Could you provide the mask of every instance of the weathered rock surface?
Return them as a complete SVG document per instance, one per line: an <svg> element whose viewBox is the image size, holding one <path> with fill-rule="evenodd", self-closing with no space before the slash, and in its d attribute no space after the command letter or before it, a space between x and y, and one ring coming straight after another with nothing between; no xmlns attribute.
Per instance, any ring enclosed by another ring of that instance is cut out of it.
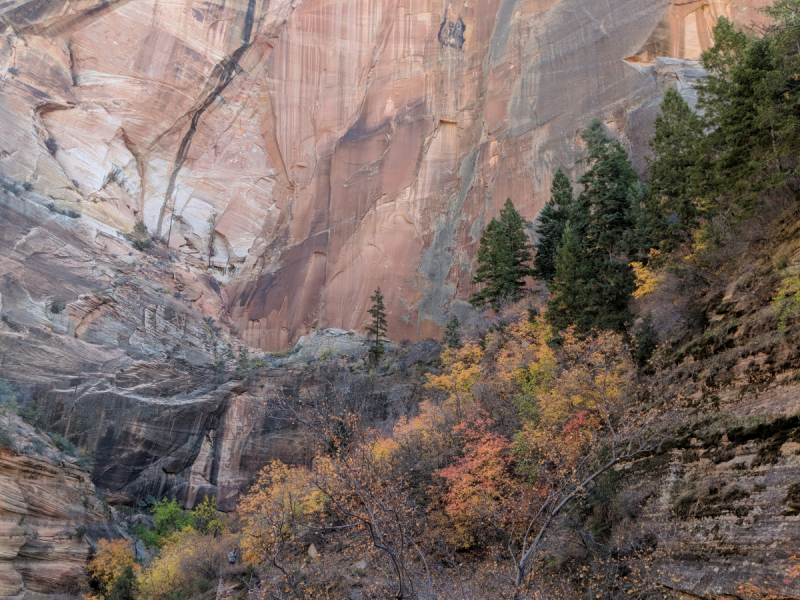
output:
<svg viewBox="0 0 800 600"><path fill-rule="evenodd" d="M797 541L800 537L796 485L800 478L800 462L797 426L800 422L796 417L791 419L761 421L761 426L731 421L731 427L714 435L683 440L683 448L628 466L622 477L627 484L616 500L622 514L616 525L612 543L622 548L622 554L635 552L632 541L643 536L657 547L653 561L653 571L664 588L699 598L795 598L800 596L800 583L794 575Z"/></svg>
<svg viewBox="0 0 800 600"><path fill-rule="evenodd" d="M137 219L179 251L187 264L209 267L228 287L231 314L248 345L273 350L285 348L315 326L362 329L371 292L380 284L387 298L390 338L422 339L439 331L455 301L466 300L480 228L510 196L531 219L547 199L552 174L559 165L574 174L581 150L578 132L598 116L641 157L660 94L657 57L693 60L711 43L710 29L721 14L745 25L760 18L755 9L769 0L615 0L468 0L456 6L443 0L214 0L69 1L11 0L0 9L0 26L5 32L0 50L0 172L97 219L111 230L130 231Z"/></svg>
<svg viewBox="0 0 800 600"><path fill-rule="evenodd" d="M195 273L170 261L168 256L155 256L133 252L128 242L92 219L69 217L49 210L36 201L36 194L15 195L0 191L0 315L0 377L25 386L44 385L56 380L74 379L73 383L122 374L134 364L168 356L182 361L189 368L211 365L227 339L225 331L210 320L225 313L224 300L217 284L209 275Z"/></svg>
<svg viewBox="0 0 800 600"><path fill-rule="evenodd" d="M318 348L308 357L299 352L283 357L263 357L264 366L245 375L242 380L217 383L213 372L187 368L178 362L155 369L142 364L101 380L88 380L59 388L55 383L37 396L38 411L46 417L51 427L94 456L93 481L102 489L111 503L136 504L148 495L175 497L191 508L213 494L221 510L233 510L239 493L251 483L255 474L273 459L292 464L309 464L317 451L317 441L301 426L275 412L275 399L334 398L349 405L379 427L414 409L422 383L413 366L420 360L428 364L438 352L438 346L395 349L390 355L389 373L379 378L370 377L360 362L325 354L326 348L336 348L342 333L352 343L345 332L315 333L307 348Z"/></svg>
<svg viewBox="0 0 800 600"><path fill-rule="evenodd" d="M15 418L0 415L0 428L13 439L16 450L0 448L0 598L24 598L28 592L50 593L68 590L85 577L86 564L97 538L121 536L111 524L111 515L107 505L97 497L88 473L74 464L75 460L61 455L30 427Z"/></svg>

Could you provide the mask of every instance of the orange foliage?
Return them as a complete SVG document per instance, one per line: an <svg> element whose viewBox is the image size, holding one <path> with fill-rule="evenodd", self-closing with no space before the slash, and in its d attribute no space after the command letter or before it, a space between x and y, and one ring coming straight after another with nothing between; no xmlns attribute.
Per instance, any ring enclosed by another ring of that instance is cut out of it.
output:
<svg viewBox="0 0 800 600"><path fill-rule="evenodd" d="M443 469L438 474L447 481L448 491L445 497L445 511L453 520L461 547L469 547L474 541L474 531L479 522L486 519L493 519L504 512L504 506L512 497L513 481L511 475L512 462L509 439L491 432L492 422L482 410L472 410L467 420L463 421L453 429L453 434L465 440L463 455L451 466Z"/></svg>
<svg viewBox="0 0 800 600"><path fill-rule="evenodd" d="M573 471L586 455L592 445L601 442L605 434L611 434L624 418L630 403L636 396L632 392L632 376L635 371L619 336L611 333L603 333L589 339L582 339L568 331L561 352L561 369L558 377L550 381L537 397L536 409L526 421L515 439L515 455L526 463L526 470L530 476L534 470L540 485L553 485L555 481L571 477Z"/></svg>

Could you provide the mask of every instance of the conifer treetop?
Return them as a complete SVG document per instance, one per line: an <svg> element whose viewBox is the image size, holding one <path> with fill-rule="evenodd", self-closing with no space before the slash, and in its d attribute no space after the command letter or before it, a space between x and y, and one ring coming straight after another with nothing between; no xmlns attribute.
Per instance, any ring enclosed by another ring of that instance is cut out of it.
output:
<svg viewBox="0 0 800 600"><path fill-rule="evenodd" d="M529 264L532 260L531 245L524 228L527 223L516 210L511 199L507 199L498 219L492 218L482 233L477 257L479 265L472 283L486 285L472 296L470 303L476 307L484 307L490 305L497 307L505 301L515 301L524 296L525 278L533 275L533 270Z"/></svg>

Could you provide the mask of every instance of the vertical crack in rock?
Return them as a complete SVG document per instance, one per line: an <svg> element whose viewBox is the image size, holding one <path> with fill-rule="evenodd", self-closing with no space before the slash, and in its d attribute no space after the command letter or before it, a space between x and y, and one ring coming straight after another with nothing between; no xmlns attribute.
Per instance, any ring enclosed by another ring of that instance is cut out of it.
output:
<svg viewBox="0 0 800 600"><path fill-rule="evenodd" d="M490 67L495 68L505 60L508 49L508 44L513 23L513 19L517 6L517 0L503 0L501 5L497 12L495 29L491 37L489 53L491 58Z"/></svg>
<svg viewBox="0 0 800 600"><path fill-rule="evenodd" d="M463 220L462 209L467 197L475 182L481 151L480 139L483 135L483 128L472 133L479 138L473 140L473 150L463 158L459 172L461 183L461 189L451 202L446 214L442 216L443 225L435 229L434 238L431 244L422 254L418 272L427 279L427 288L419 302L417 323L418 331L423 320L427 317L440 324L444 324L445 318L444 308L452 298L455 285L447 283L447 278L455 262L453 251L458 225ZM498 45L490 44L483 62L483 93L480 99L480 119L484 120L486 108L486 94L491 67L496 59L495 54L501 52L505 57L514 8L518 0L504 0L496 15L494 30L491 39L504 38L504 42ZM439 34L439 40L442 44L442 32L448 22L447 12ZM420 162L424 159L424 154L428 151L426 146ZM487 197L486 206L490 204L491 199Z"/></svg>
<svg viewBox="0 0 800 600"><path fill-rule="evenodd" d="M162 234L163 222L167 207L174 191L177 177L187 158L191 147L191 143L202 115L230 84L234 79L238 71L240 59L249 48L254 22L256 0L249 0L242 33L242 45L237 48L233 54L222 59L215 67L212 76L217 82L194 111L187 131L184 136L178 149L157 223L155 235L160 238Z"/></svg>

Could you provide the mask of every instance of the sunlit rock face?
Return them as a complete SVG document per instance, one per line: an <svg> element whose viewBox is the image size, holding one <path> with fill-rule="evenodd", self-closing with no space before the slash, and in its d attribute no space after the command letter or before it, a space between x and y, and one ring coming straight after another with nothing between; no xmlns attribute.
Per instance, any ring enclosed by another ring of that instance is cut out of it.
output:
<svg viewBox="0 0 800 600"><path fill-rule="evenodd" d="M711 42L710 29L722 14L743 25L760 19L756 8L769 0L613 0L300 0L11 0L0 7L0 172L118 231L129 231L138 220L180 252L187 265L212 271L227 288L228 309L246 343L269 350L285 347L316 326L362 329L373 290L380 285L388 304L390 338L420 339L437 334L447 316L468 298L476 246L482 227L509 196L530 220L548 198L552 174L559 165L575 176L581 151L579 132L598 116L634 152L639 169L660 94L656 57L695 60Z"/></svg>

